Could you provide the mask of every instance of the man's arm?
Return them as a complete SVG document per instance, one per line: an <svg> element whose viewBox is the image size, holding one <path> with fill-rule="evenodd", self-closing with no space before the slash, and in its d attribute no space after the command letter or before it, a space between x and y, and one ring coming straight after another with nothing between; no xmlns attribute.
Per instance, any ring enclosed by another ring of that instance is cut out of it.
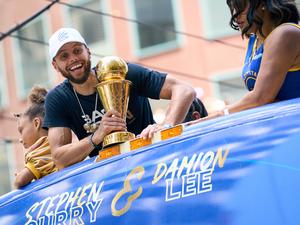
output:
<svg viewBox="0 0 300 225"><path fill-rule="evenodd" d="M185 83L181 82L174 78L169 75L168 74L160 92L160 99L168 99L170 100L165 116L165 118L162 124L158 124L150 125L145 129L143 131L140 136L146 138L152 138L153 134L157 131L163 129L165 125L175 125L181 123L184 119L193 100L196 96L194 89L189 85Z"/></svg>
<svg viewBox="0 0 300 225"><path fill-rule="evenodd" d="M56 166L60 169L71 165L81 161L85 159L93 149L93 146L89 144L88 138L85 138L78 142L72 144L72 134L70 128L62 127L55 127L53 128L49 128L48 135L51 150L51 154L54 162Z"/></svg>
<svg viewBox="0 0 300 225"><path fill-rule="evenodd" d="M71 129L64 127L55 127L53 128L49 128L48 137L51 149L51 154L55 164L59 169L66 167L81 161L85 159L90 153L94 148L94 147L89 136L75 143L71 143L72 139ZM95 144L100 144L103 140L104 136L114 131L118 131L126 129L125 121L121 118L119 113L114 111L110 111L104 115L97 130L95 132L92 138L92 142Z"/></svg>
<svg viewBox="0 0 300 225"><path fill-rule="evenodd" d="M160 99L170 99L170 102L168 106L163 124L167 124L174 125L181 123L184 119L188 111L188 110L196 96L196 94L193 88L189 85L185 83L181 82L180 83L177 79L173 78L169 75L168 75L161 90L160 95Z"/></svg>

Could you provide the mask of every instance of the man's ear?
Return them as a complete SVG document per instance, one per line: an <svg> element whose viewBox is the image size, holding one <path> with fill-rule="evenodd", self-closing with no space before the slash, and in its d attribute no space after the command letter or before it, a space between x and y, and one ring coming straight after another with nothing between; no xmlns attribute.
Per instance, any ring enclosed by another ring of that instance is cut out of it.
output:
<svg viewBox="0 0 300 225"><path fill-rule="evenodd" d="M42 122L41 118L37 117L36 116L33 120L34 124L34 127L38 130L41 128L42 124Z"/></svg>
<svg viewBox="0 0 300 225"><path fill-rule="evenodd" d="M196 120L201 118L201 116L199 112L198 111L194 111L192 114L193 121L194 120Z"/></svg>
<svg viewBox="0 0 300 225"><path fill-rule="evenodd" d="M52 60L52 64L55 70L58 71L58 66L55 60Z"/></svg>
<svg viewBox="0 0 300 225"><path fill-rule="evenodd" d="M88 54L89 54L89 58L91 58L91 53L89 48L87 47L86 46L87 50Z"/></svg>

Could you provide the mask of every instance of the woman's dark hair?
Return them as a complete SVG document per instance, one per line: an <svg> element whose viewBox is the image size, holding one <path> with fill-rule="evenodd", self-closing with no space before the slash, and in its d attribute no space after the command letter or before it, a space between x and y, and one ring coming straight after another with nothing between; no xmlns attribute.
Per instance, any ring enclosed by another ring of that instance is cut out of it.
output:
<svg viewBox="0 0 300 225"><path fill-rule="evenodd" d="M44 88L42 87L36 86L31 89L31 90L28 97L28 103L30 104L29 108L25 111L23 115L26 116L28 116L30 120L32 120L36 117L44 118L45 114L45 108L44 106L45 98L47 94L47 90Z"/></svg>
<svg viewBox="0 0 300 225"><path fill-rule="evenodd" d="M257 10L260 7L264 6L266 10L270 13L272 21L276 27L283 23L289 22L294 23L299 23L299 12L296 5L294 0L227 0L227 5L229 6L232 16L230 20L230 25L233 29L238 30L239 28L237 23L237 19L240 14L245 10L248 4L250 4L249 9L247 16L248 23L249 25L242 29L242 37L251 35L248 32L254 23L258 28L259 33L264 37L265 37L262 30L263 22L262 18L258 15Z"/></svg>

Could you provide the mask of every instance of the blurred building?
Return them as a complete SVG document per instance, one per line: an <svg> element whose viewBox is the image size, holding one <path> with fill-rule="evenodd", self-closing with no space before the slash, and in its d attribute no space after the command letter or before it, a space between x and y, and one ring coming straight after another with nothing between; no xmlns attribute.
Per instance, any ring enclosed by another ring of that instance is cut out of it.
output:
<svg viewBox="0 0 300 225"><path fill-rule="evenodd" d="M50 88L64 79L52 69L47 47L49 35L61 27L74 27L81 31L91 49L93 66L102 55L118 55L127 61L139 63L147 67L166 72L193 85L197 91L198 95L205 103L209 111L228 103L238 100L245 92L240 77L240 73L245 51L245 43L241 38L239 32L233 30L229 25L230 14L225 0L90 0L63 0L56 3L49 9L24 26L3 39L0 43L0 116L0 195L12 189L11 185L14 178L14 172L20 170L23 166L24 153L22 147L18 142L18 134L13 113L24 110L26 97L33 84L38 84ZM5 33L35 14L52 2L44 0L28 0L24 1L16 0L0 0L1 13L0 18L0 32ZM157 119L160 119L167 101L152 101L153 109Z"/></svg>

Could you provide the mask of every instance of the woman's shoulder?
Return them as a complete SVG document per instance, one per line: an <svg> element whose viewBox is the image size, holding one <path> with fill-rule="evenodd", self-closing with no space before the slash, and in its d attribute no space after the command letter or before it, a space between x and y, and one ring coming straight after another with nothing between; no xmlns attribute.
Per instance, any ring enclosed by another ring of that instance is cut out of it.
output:
<svg viewBox="0 0 300 225"><path fill-rule="evenodd" d="M266 40L270 39L283 38L281 39L292 38L299 38L300 32L300 25L292 23L284 23L275 28L268 36ZM299 42L299 39L298 40Z"/></svg>
<svg viewBox="0 0 300 225"><path fill-rule="evenodd" d="M297 47L300 39L300 26L296 24L288 23L284 23L275 28L267 37L265 41L265 46L269 45L270 46L276 46L280 47L289 46L293 45L294 50L298 49L294 47Z"/></svg>
<svg viewBox="0 0 300 225"><path fill-rule="evenodd" d="M277 55L277 63L282 64L284 63L289 65L289 69L299 68L300 62L300 47L299 43L300 37L300 27L296 24L286 23L279 26L272 31L268 36L264 42L264 53L268 52L268 56L273 58Z"/></svg>
<svg viewBox="0 0 300 225"><path fill-rule="evenodd" d="M295 23L284 23L280 25L276 28L280 29L278 28L283 28L283 27L291 29L300 31L300 25Z"/></svg>

